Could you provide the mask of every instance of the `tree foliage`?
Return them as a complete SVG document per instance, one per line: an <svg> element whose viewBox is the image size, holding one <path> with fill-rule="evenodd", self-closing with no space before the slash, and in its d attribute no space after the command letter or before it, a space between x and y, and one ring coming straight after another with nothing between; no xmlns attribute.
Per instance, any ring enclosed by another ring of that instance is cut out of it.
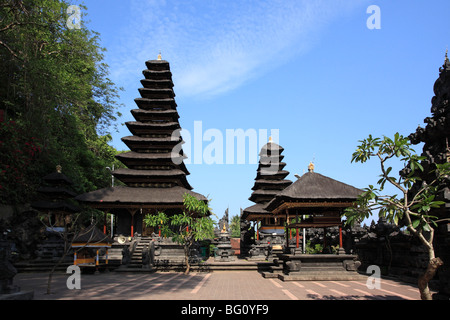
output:
<svg viewBox="0 0 450 320"><path fill-rule="evenodd" d="M103 61L104 49L99 46L99 33L88 30L81 19L81 29L68 29L67 24L69 3L65 1L49 0L0 0L0 99L0 111L2 116L0 145L1 165L0 187L1 191L0 202L11 204L29 201L43 176L53 171L58 164L62 166L65 174L75 181L75 190L80 193L107 186L109 182L109 172L104 168L113 164L117 167L121 165L114 157L117 151L108 144L111 140L110 130L114 128L114 123L120 115L117 111L119 90L108 77L108 67ZM83 17L87 8L80 6Z"/></svg>
<svg viewBox="0 0 450 320"><path fill-rule="evenodd" d="M207 239L212 239L214 236L214 225L213 221L210 217L210 209L206 203L188 194L184 194L184 206L185 208L182 213L176 214L169 216L163 212L159 212L153 215L151 214L146 215L143 222L148 226L161 228L161 235L167 237L172 237L172 240L184 246L185 256L185 262L187 267L185 273L189 273L190 267L189 258L191 250L195 242Z"/></svg>
<svg viewBox="0 0 450 320"><path fill-rule="evenodd" d="M440 208L444 203L436 198L441 183L448 179L450 168L450 163L436 164L434 171L435 179L428 183L423 182L420 174L424 169L420 162L426 159L415 154L408 139L397 132L392 140L390 137L374 138L370 135L367 139L362 140L352 156L352 162L359 162L364 163L374 157L379 159L381 172L380 177L377 183L377 187L370 185L358 199L354 207L346 209L347 224L352 224L357 221L367 218L375 211L379 211L379 215L386 217L387 221L399 225L406 226L411 233L419 238L423 245L427 248L429 257L429 266L425 275L419 279L419 286L423 300L432 298L428 288L428 283L434 275L438 267L442 264L442 260L436 258L433 244L434 236L434 228L437 227L438 217L432 214L432 210ZM389 163L394 160L400 160L408 170L402 170L404 174L394 175ZM393 185L400 195L394 194L384 194L386 183ZM415 192L411 194L410 190L413 185L419 186Z"/></svg>
<svg viewBox="0 0 450 320"><path fill-rule="evenodd" d="M231 237L234 238L240 238L241 231L240 228L240 219L239 215L235 215L231 218L230 225Z"/></svg>

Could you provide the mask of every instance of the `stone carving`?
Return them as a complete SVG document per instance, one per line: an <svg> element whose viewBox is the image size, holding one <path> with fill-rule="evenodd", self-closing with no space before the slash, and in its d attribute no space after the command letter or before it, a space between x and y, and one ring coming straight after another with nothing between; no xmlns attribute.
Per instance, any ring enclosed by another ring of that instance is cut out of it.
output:
<svg viewBox="0 0 450 320"><path fill-rule="evenodd" d="M287 274L296 273L294 272L299 272L301 268L301 261L297 260L298 261L284 261L284 272Z"/></svg>
<svg viewBox="0 0 450 320"><path fill-rule="evenodd" d="M343 263L344 268L348 271L357 271L360 266L361 266L361 262L357 260L344 260Z"/></svg>
<svg viewBox="0 0 450 320"><path fill-rule="evenodd" d="M151 241L150 244L151 245L145 246L142 252L142 268L145 269L152 269L154 265L155 261L155 245L154 241Z"/></svg>
<svg viewBox="0 0 450 320"><path fill-rule="evenodd" d="M124 265L125 266L130 264L131 262L131 255L130 251L129 246L124 246L122 250L122 265Z"/></svg>
<svg viewBox="0 0 450 320"><path fill-rule="evenodd" d="M10 243L5 240L0 240L0 294L6 294L18 292L20 290L18 286L13 285L13 279L17 273L16 269L11 262Z"/></svg>

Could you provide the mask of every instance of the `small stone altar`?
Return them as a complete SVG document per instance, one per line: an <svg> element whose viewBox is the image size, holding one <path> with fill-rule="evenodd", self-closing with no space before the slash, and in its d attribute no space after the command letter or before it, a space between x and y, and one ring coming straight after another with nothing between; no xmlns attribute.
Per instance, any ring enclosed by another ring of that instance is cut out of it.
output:
<svg viewBox="0 0 450 320"><path fill-rule="evenodd" d="M284 281L301 280L315 280L324 281L331 280L335 281L352 280L359 280L368 278L357 272L361 262L358 260L356 255L342 254L296 254L282 254L278 257L283 263L283 273L278 275L278 278Z"/></svg>

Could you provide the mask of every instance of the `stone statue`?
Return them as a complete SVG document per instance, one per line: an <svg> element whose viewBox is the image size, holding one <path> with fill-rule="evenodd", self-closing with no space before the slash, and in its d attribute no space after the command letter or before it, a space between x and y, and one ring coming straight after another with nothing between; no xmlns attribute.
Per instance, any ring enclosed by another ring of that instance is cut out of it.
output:
<svg viewBox="0 0 450 320"><path fill-rule="evenodd" d="M13 285L13 278L18 273L16 269L11 262L10 246L9 242L4 240L0 240L0 294L6 294L18 292L20 290L18 286Z"/></svg>

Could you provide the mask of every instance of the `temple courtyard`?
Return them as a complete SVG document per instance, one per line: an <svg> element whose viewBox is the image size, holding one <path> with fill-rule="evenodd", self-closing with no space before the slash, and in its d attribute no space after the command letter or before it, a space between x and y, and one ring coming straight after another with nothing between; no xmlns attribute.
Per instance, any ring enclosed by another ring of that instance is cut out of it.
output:
<svg viewBox="0 0 450 320"><path fill-rule="evenodd" d="M370 289L364 279L356 281L283 281L276 278L263 278L259 272L253 271L216 271L212 272L191 272L188 276L181 272L127 273L108 272L93 274L81 274L80 289L68 289L67 281L71 274L55 273L52 282L52 294L46 294L47 287L48 273L19 273L15 278L15 282L23 291L34 290L34 300L230 300L234 301L245 300L399 300L420 300L419 292L417 286L391 278L381 278L378 288Z"/></svg>

